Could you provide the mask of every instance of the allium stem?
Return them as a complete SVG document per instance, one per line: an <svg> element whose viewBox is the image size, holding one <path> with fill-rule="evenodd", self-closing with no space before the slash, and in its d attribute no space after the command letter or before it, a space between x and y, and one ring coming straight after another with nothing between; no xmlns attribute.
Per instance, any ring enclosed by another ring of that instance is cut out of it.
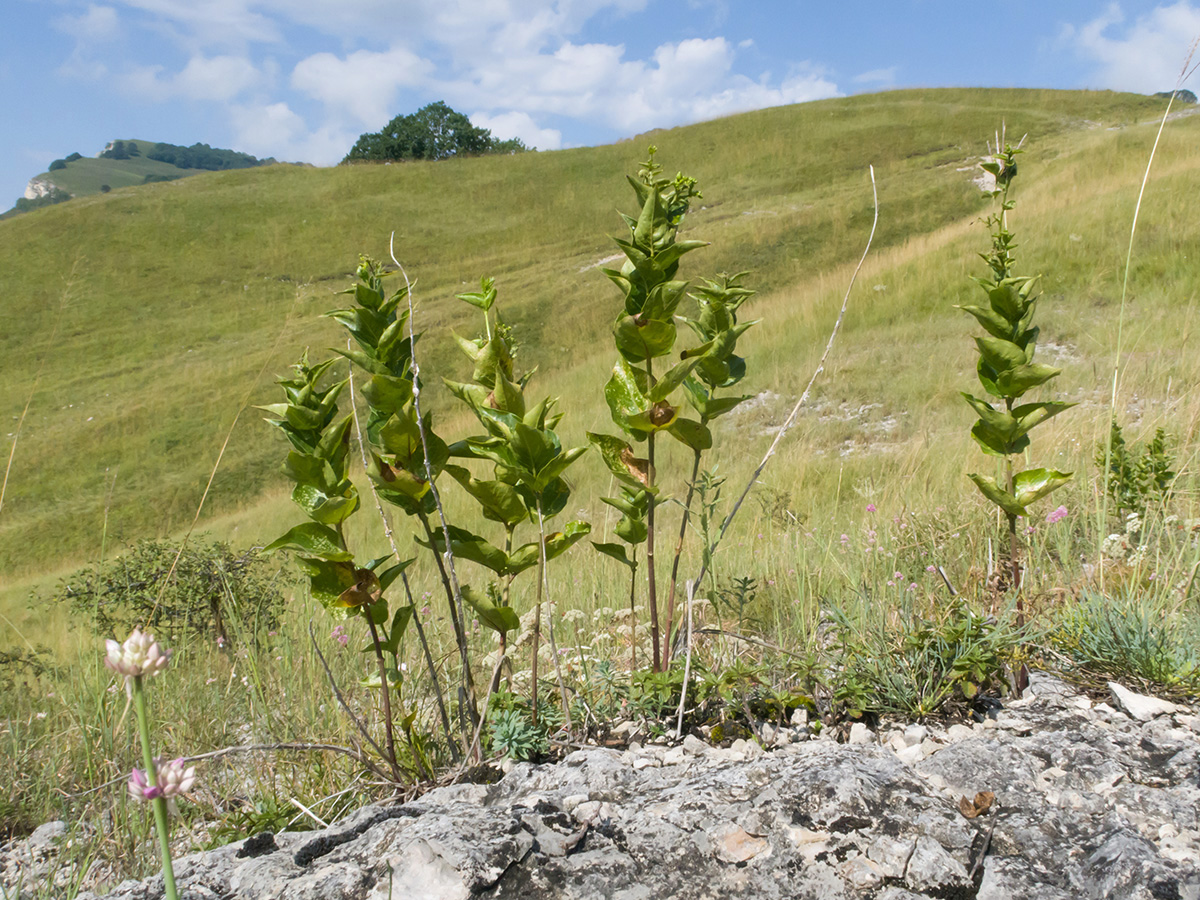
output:
<svg viewBox="0 0 1200 900"><path fill-rule="evenodd" d="M141 675L130 677L147 781L152 788L158 785L158 777L150 742L150 730ZM169 843L168 828L167 801L162 795L151 800L163 863L164 893L165 900L178 900Z"/></svg>

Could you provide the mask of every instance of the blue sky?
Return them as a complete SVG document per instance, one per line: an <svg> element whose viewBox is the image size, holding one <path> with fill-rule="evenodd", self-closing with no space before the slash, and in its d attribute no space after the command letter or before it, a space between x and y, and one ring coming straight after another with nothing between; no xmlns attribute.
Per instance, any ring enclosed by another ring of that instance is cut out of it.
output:
<svg viewBox="0 0 1200 900"><path fill-rule="evenodd" d="M954 0L753 0L120 0L0 0L0 209L7 208L52 160L75 152L95 156L111 139L136 138L184 144L202 142L284 160L334 165L361 134L434 100L444 100L496 134L546 149L610 142L642 131L763 107L896 87L923 86L1024 86L1155 91L1172 89L1191 42L1200 32L1200 0L1170 3L1082 0L1011 0L992 4Z"/></svg>

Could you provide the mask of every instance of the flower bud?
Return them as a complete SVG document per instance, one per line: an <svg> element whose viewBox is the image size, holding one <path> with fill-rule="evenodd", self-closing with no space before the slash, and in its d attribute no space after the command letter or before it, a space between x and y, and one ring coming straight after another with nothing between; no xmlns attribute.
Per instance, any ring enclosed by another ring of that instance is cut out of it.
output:
<svg viewBox="0 0 1200 900"><path fill-rule="evenodd" d="M155 675L164 670L168 664L169 652L162 649L150 633L144 634L136 627L129 638L122 644L114 640L106 640L107 653L104 663L111 670L127 677L146 675Z"/></svg>

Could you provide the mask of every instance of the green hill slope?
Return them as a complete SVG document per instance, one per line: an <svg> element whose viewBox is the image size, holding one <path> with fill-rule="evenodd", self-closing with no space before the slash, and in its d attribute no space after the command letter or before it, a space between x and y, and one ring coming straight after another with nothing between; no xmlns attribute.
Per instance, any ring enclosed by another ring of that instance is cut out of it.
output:
<svg viewBox="0 0 1200 900"><path fill-rule="evenodd" d="M608 332L617 296L599 270L630 201L624 181L654 142L665 167L697 176L705 194L685 223L688 236L714 242L686 259L689 277L750 268L754 315L765 321L747 340L748 390L764 392L753 410L727 422L721 471L747 473L812 371L869 228L872 212L868 165L874 164L880 196L880 227L843 333L805 420L770 474L770 486L811 517L862 496L919 485L930 499L964 494L971 416L956 393L973 385L972 323L951 307L969 297L987 237L976 221L986 208L971 168L1002 121L1011 135L1029 134L1015 220L1023 268L1047 273L1041 312L1044 351L1066 367L1057 389L1085 404L1045 429L1045 446L1071 445L1085 464L1101 425L1115 338L1115 305L1134 200L1164 101L1111 93L941 89L860 96L750 113L599 148L403 165L310 169L281 166L217 173L86 198L0 222L0 435L6 456L28 400L0 518L0 577L9 580L95 558L102 542L175 532L189 525L230 425L242 404L273 401L273 381L306 345L317 352L341 340L337 327L321 317L348 283L359 251L386 258L390 233L417 287L423 368L432 382L464 375L449 329L473 335L475 324L452 295L485 274L497 277L503 316L516 327L524 366L539 365L543 389L566 396L568 439L608 424L601 391L613 358ZM1200 280L1199 225L1189 202L1200 174L1200 120L1187 117L1168 126L1143 214L1135 262L1126 378L1143 409L1185 435L1194 429L1195 354L1185 354ZM205 525L246 543L271 538L290 517L282 494L281 443L251 410L234 427L206 507ZM589 462L577 498L593 517L608 477ZM459 415L435 391L429 402L453 419Z"/></svg>

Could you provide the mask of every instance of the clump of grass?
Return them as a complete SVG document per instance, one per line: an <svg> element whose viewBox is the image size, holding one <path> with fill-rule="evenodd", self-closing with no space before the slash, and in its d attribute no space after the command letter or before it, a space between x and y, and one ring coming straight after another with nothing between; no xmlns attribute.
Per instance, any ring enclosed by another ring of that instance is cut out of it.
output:
<svg viewBox="0 0 1200 900"><path fill-rule="evenodd" d="M1090 682L1106 680L1133 681L1146 690L1183 696L1200 694L1200 636L1194 622L1133 591L1114 598L1089 589L1078 603L1062 610L1051 637L1052 645L1066 658L1068 671Z"/></svg>

